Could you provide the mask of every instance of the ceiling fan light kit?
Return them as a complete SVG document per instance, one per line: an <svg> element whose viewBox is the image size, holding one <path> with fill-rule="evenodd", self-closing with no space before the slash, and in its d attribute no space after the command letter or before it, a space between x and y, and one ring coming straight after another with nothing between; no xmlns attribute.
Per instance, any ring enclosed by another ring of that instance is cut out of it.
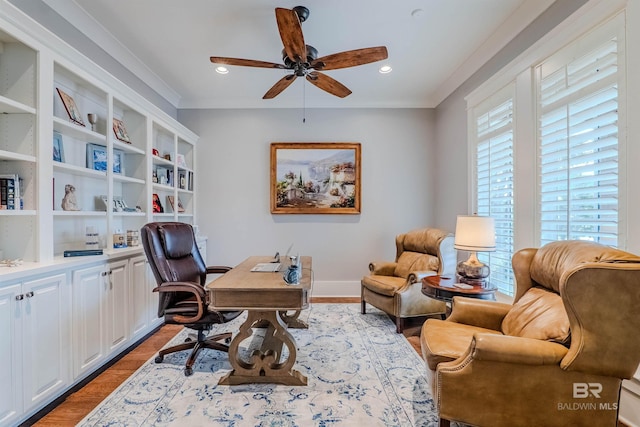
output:
<svg viewBox="0 0 640 427"><path fill-rule="evenodd" d="M293 74L288 74L277 82L264 94L263 99L271 99L277 96L299 77L303 77L317 87L335 96L343 98L352 93L348 88L336 80L321 71L353 67L383 60L388 58L388 53L385 46L358 49L336 53L318 58L318 51L313 47L305 43L301 25L309 17L309 9L303 6L297 6L292 9L275 8L276 21L283 46L282 54L283 64L256 60L211 56L210 61L215 64L231 65L290 70Z"/></svg>

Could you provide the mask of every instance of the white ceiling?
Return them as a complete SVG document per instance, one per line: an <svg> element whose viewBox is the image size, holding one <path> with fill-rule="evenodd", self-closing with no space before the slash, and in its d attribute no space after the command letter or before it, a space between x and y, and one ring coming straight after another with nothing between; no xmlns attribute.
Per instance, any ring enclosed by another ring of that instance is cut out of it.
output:
<svg viewBox="0 0 640 427"><path fill-rule="evenodd" d="M554 0L324 0L320 1L264 0L43 0L51 7L178 108L286 108L309 107L434 107L551 4ZM337 98L300 79L273 100L262 100L264 93L286 73L282 70L231 66L228 75L217 74L208 58L212 55L252 59L281 63L282 46L275 19L274 7L292 8L298 4L310 8L310 17L302 25L306 43L315 47L321 56L348 50L383 45L388 47L389 60L351 68L325 72L352 90L353 94L343 99ZM390 74L380 74L377 69L384 63L394 68Z"/></svg>

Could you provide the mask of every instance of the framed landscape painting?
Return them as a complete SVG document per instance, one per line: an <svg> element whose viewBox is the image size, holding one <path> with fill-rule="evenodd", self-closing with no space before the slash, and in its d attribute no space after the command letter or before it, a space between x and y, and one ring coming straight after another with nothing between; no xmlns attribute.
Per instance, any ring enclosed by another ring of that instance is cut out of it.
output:
<svg viewBox="0 0 640 427"><path fill-rule="evenodd" d="M360 214L361 176L361 147L359 143L272 143L270 157L270 195L271 213L276 214Z"/></svg>

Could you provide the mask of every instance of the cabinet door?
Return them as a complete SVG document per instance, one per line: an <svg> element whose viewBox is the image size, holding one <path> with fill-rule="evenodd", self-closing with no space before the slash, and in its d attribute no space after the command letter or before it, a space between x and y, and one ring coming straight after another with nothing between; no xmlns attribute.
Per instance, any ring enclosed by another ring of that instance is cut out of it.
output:
<svg viewBox="0 0 640 427"><path fill-rule="evenodd" d="M0 385L0 425L14 425L16 420L22 413L22 339L22 324L20 320L22 309L22 301L16 299L21 293L21 285L17 284L0 288Z"/></svg>
<svg viewBox="0 0 640 427"><path fill-rule="evenodd" d="M139 338L147 332L149 327L150 314L149 305L151 300L147 272L147 261L145 256L141 256L130 259L130 311L130 330L132 338Z"/></svg>
<svg viewBox="0 0 640 427"><path fill-rule="evenodd" d="M149 300L149 304L148 308L150 315L150 329L155 328L155 327L164 323L164 317L158 317L159 293L152 291L157 285L153 272L149 264L147 262L148 291L150 294Z"/></svg>
<svg viewBox="0 0 640 427"><path fill-rule="evenodd" d="M23 342L23 390L25 411L58 395L70 381L69 375L70 337L70 315L71 299L66 274L60 274L23 283L22 291L25 297L22 301Z"/></svg>
<svg viewBox="0 0 640 427"><path fill-rule="evenodd" d="M102 326L105 310L103 303L103 297L107 274L104 265L100 265L74 271L72 283L73 303L73 354L74 378L81 376L99 366L105 357L104 335Z"/></svg>
<svg viewBox="0 0 640 427"><path fill-rule="evenodd" d="M128 310L129 302L128 273L128 260L123 260L109 263L107 281L105 289L106 293L105 303L107 308L106 321L107 352L110 354L118 350L128 342Z"/></svg>

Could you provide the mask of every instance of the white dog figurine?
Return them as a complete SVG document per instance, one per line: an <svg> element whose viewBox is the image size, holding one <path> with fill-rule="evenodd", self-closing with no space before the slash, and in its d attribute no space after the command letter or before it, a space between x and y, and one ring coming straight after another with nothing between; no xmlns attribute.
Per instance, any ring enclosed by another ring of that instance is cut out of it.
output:
<svg viewBox="0 0 640 427"><path fill-rule="evenodd" d="M65 195L62 200L61 206L63 210L68 211L77 211L82 210L78 206L76 197L75 192L75 186L68 184L65 187Z"/></svg>

